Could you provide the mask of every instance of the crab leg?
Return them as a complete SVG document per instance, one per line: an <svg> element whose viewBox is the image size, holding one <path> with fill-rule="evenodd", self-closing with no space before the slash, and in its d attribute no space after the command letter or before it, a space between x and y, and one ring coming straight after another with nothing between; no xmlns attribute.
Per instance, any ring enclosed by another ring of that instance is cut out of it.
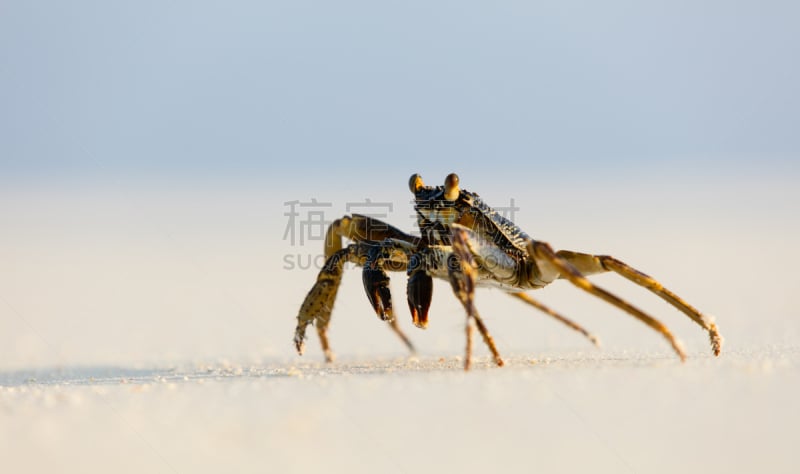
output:
<svg viewBox="0 0 800 474"><path fill-rule="evenodd" d="M465 326L466 338L466 355L464 365L464 370L469 370L471 365L471 357L473 342L473 335L474 329L473 318L467 317Z"/></svg>
<svg viewBox="0 0 800 474"><path fill-rule="evenodd" d="M538 259L537 264L549 265L555 268L562 278L567 279L576 286L627 312L663 335L669 342L682 361L686 360L686 355L681 343L675 337L666 326L656 319L652 317L615 295L593 284L571 263L559 255L546 243L535 241L531 239L528 243L528 251L531 256Z"/></svg>
<svg viewBox="0 0 800 474"><path fill-rule="evenodd" d="M469 249L467 241L468 236L466 231L462 228L454 227L452 231L452 243L453 253L457 258L458 263L452 262L448 258L448 274L454 293L464 307L467 313L467 340L465 360L465 370L469 370L471 362L471 321L473 319L485 343L491 352L497 365L501 367L505 364L497 349L493 339L481 318L474 304L475 282L477 273L476 264Z"/></svg>
<svg viewBox="0 0 800 474"><path fill-rule="evenodd" d="M369 241L374 242L381 242L387 239L392 239L415 244L418 239L382 221L364 215L354 214L350 216L346 215L332 222L326 233L325 242L325 256L328 258L342 248L342 237L357 242Z"/></svg>
<svg viewBox="0 0 800 474"><path fill-rule="evenodd" d="M484 342L487 346L492 354L496 365L502 367L504 362L497 349L494 341L482 319L475 310L473 314L473 318L478 329L483 338ZM468 365L464 367L468 370Z"/></svg>
<svg viewBox="0 0 800 474"><path fill-rule="evenodd" d="M405 333L399 326L397 319L397 317L389 321L391 329L402 341L411 353L415 355L416 350L413 344L409 338Z"/></svg>
<svg viewBox="0 0 800 474"><path fill-rule="evenodd" d="M549 315L564 324L587 337L595 346L600 347L600 341L598 337L590 333L583 327L540 302L524 292L518 292L516 293L509 293L510 295L515 297Z"/></svg>
<svg viewBox="0 0 800 474"><path fill-rule="evenodd" d="M341 281L344 263L356 260L354 244L345 248L337 251L327 259L325 264L319 273L315 284L305 298L297 316L298 321L294 339L297 352L302 355L304 351L304 342L306 329L309 324L315 323L325 357L327 362L333 362L333 357L327 337L327 330L330 320L331 313Z"/></svg>
<svg viewBox="0 0 800 474"><path fill-rule="evenodd" d="M720 354L723 340L715 323L677 295L666 288L656 280L613 257L606 255L594 255L562 250L557 252L558 256L569 262L584 274L602 273L612 271L654 293L685 314L709 333L709 337L713 352L716 357Z"/></svg>

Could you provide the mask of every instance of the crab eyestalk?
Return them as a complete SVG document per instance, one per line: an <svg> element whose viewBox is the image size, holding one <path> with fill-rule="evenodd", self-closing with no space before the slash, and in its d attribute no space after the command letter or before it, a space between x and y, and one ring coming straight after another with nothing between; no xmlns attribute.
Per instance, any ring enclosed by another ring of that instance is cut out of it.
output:
<svg viewBox="0 0 800 474"><path fill-rule="evenodd" d="M424 187L424 183L420 175L415 173L410 177L409 182L409 188L412 194L416 194L420 189Z"/></svg>
<svg viewBox="0 0 800 474"><path fill-rule="evenodd" d="M451 173L446 177L444 185L444 199L451 201L455 201L458 197L460 192L459 183L459 178L457 174Z"/></svg>

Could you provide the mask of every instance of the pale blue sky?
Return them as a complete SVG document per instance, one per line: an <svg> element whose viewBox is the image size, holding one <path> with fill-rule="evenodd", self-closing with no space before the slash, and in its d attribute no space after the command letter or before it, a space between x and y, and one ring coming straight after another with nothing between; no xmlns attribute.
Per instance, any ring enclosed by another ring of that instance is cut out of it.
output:
<svg viewBox="0 0 800 474"><path fill-rule="evenodd" d="M351 1L339 2L3 1L0 5L0 175L5 182L26 183L104 179L231 180L280 178L287 183L314 168L323 177L346 174L366 180L390 172L403 183L409 173L439 168L474 172L502 164L517 177L545 171L554 174L670 168L674 164L712 172L768 164L785 173L800 157L800 65L800 5L793 1L709 1L387 2Z"/></svg>

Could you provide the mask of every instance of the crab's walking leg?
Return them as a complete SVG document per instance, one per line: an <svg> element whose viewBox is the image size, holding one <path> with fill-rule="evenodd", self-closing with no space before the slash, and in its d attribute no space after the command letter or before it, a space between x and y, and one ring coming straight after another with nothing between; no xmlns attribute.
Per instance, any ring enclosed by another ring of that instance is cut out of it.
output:
<svg viewBox="0 0 800 474"><path fill-rule="evenodd" d="M343 248L342 237L357 242L369 241L374 242L381 242L387 239L393 239L410 243L416 244L418 239L415 237L405 233L395 227L381 221L364 215L354 214L350 216L346 215L334 221L327 230L325 240L325 253L326 259Z"/></svg>
<svg viewBox="0 0 800 474"><path fill-rule="evenodd" d="M586 329L535 299L526 293L522 292L518 292L516 293L510 293L510 295L518 298L528 304L551 316L557 320L582 334L588 338L595 346L600 347L600 341L598 337L593 334L589 333Z"/></svg>
<svg viewBox="0 0 800 474"><path fill-rule="evenodd" d="M474 305L475 283L477 271L476 264L470 251L466 240L468 236L464 229L452 228L453 259L448 258L448 272L451 285L456 296L464 307L467 313L467 328L471 323L469 319L473 319L486 344L491 352L497 365L501 367L505 364L497 349L493 339ZM468 333L465 361L465 370L470 369L471 357L471 334Z"/></svg>
<svg viewBox="0 0 800 474"><path fill-rule="evenodd" d="M561 278L567 279L576 286L627 312L663 335L669 342L682 361L686 359L685 352L681 344L674 336L667 327L660 322L619 297L593 284L571 263L559 255L546 243L529 240L528 249L530 255L537 259L537 264L551 265L559 273Z"/></svg>
<svg viewBox="0 0 800 474"><path fill-rule="evenodd" d="M478 329L478 330L482 336L485 343L489 349L493 356L494 360L497 365L501 367L504 365L504 361L500 355L497 349L494 341L482 319L477 313L476 310L473 315L473 318Z"/></svg>
<svg viewBox="0 0 800 474"><path fill-rule="evenodd" d="M412 354L416 354L416 350L413 344L403 330L399 326L397 318L395 318L389 321L392 331L401 339L408 349Z"/></svg>
<svg viewBox="0 0 800 474"><path fill-rule="evenodd" d="M344 262L354 257L354 246L348 246L347 248L338 250L328 258L324 266L318 274L317 281L307 295L299 311L297 318L297 325L294 340L297 351L302 355L304 351L304 342L306 329L309 324L315 323L325 357L327 362L332 362L333 356L327 338L327 330L330 320L331 313L342 277Z"/></svg>
<svg viewBox="0 0 800 474"><path fill-rule="evenodd" d="M469 371L471 364L471 357L473 341L473 319L467 316L465 325L466 339L466 356L464 364L464 369Z"/></svg>
<svg viewBox="0 0 800 474"><path fill-rule="evenodd" d="M641 286L651 291L685 314L708 332L713 352L717 357L720 353L723 340L715 323L677 295L666 288L656 280L613 257L606 255L594 255L562 250L557 252L558 256L569 262L584 274L591 274L612 271Z"/></svg>

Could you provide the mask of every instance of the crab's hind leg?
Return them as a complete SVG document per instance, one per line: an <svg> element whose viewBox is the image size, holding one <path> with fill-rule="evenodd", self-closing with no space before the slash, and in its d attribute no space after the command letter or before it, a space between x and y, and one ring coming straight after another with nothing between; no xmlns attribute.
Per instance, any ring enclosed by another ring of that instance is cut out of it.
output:
<svg viewBox="0 0 800 474"><path fill-rule="evenodd" d="M600 347L600 341L597 336L589 332L579 324L571 320L535 299L526 293L522 292L508 293L515 297L536 308L576 331L582 334L592 342L595 346Z"/></svg>
<svg viewBox="0 0 800 474"><path fill-rule="evenodd" d="M463 305L467 313L467 341L465 359L465 370L469 370L471 362L471 320L473 320L494 358L495 363L499 366L503 366L504 362L497 349L494 341L478 312L474 304L475 284L477 273L477 266L469 249L467 232L463 228L452 227L452 243L453 253L448 260L448 271L449 279L455 295Z"/></svg>
<svg viewBox="0 0 800 474"><path fill-rule="evenodd" d="M556 253L561 258L569 262L584 274L591 274L612 271L645 288L657 295L682 312L708 332L713 354L719 356L723 340L714 321L704 315L680 297L666 288L659 282L648 275L611 256L605 255L594 255L562 250Z"/></svg>
<svg viewBox="0 0 800 474"><path fill-rule="evenodd" d="M560 277L568 280L574 285L583 290L596 296L626 312L638 319L663 335L683 362L686 358L685 352L681 344L664 324L617 296L595 285L585 277L575 265L563 257L558 255L547 243L535 241L531 239L528 243L528 251L539 267L547 267L550 273L556 273Z"/></svg>

